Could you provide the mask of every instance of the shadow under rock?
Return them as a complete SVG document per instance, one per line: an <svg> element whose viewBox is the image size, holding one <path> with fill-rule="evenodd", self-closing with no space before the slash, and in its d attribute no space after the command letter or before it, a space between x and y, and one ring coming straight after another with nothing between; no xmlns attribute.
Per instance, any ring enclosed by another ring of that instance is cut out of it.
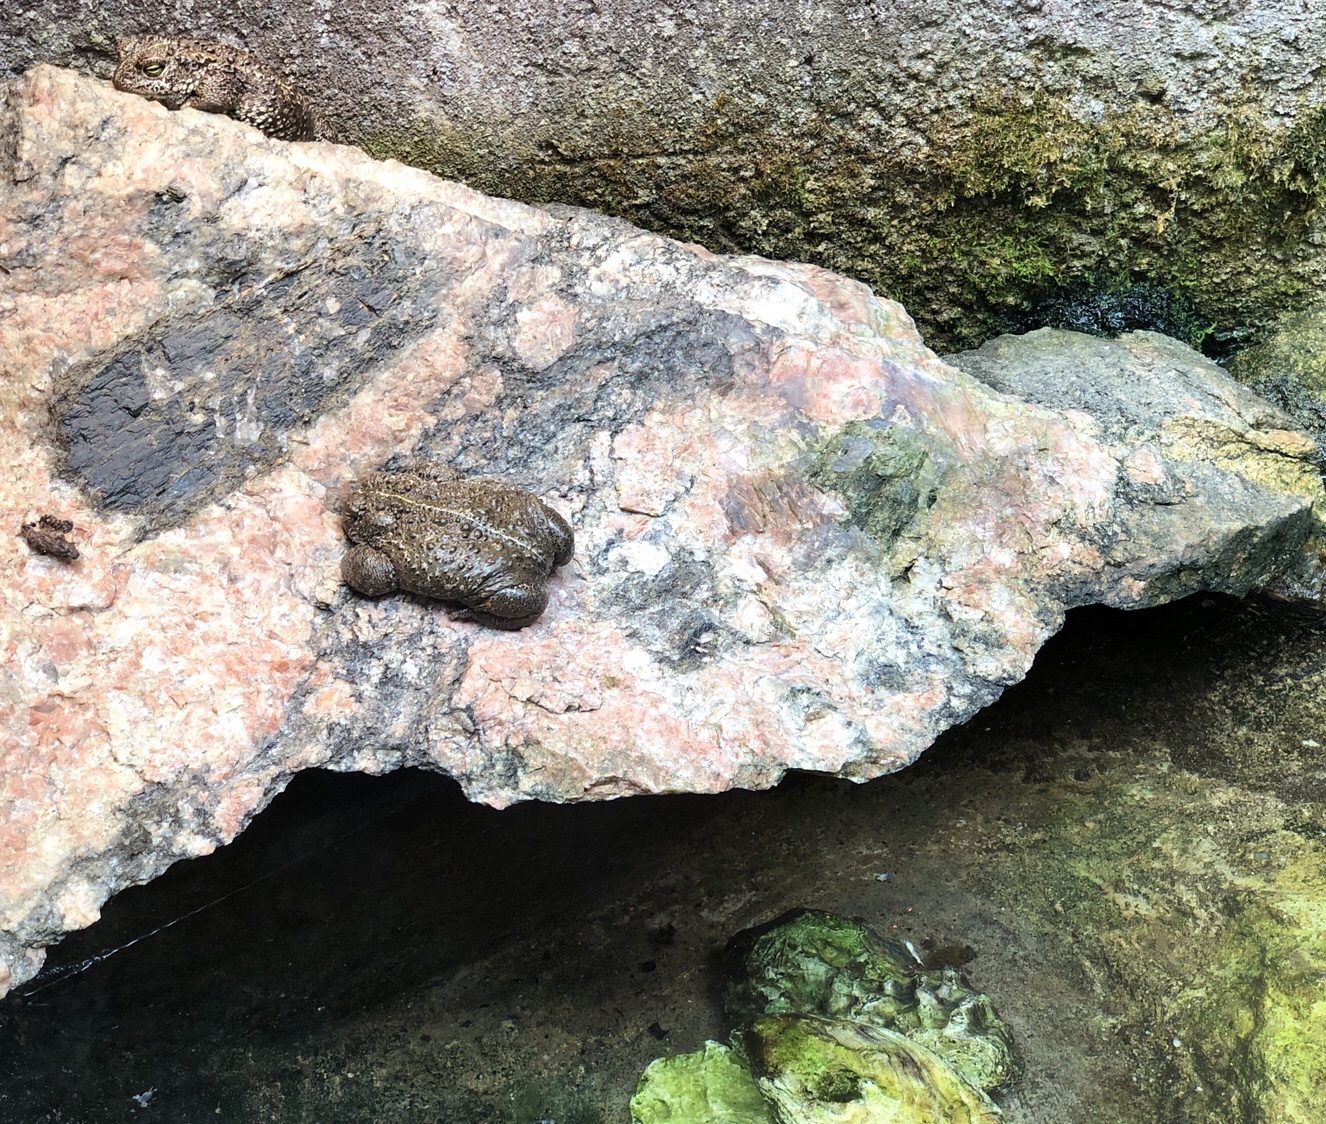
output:
<svg viewBox="0 0 1326 1124"><path fill-rule="evenodd" d="M643 1063L725 1033L713 990L713 957L731 933L799 905L869 916L917 939L967 942L1002 1013L1020 1017L1031 1039L1029 1075L1010 1120L1040 1122L1063 1092L1068 1045L1053 1023L1034 1025L1043 996L1022 996L1038 946L1018 925L1016 903L987 908L976 861L941 841L948 826L1010 779L1035 802L1037 785L1092 784L1116 762L1160 751L1176 766L1306 801L1326 795L1326 769L1311 748L1326 694L1326 617L1264 600L1199 597L1145 613L1080 609L1042 652L1029 678L963 728L950 732L910 770L864 786L795 775L773 792L642 798L577 806L521 805L500 812L466 802L454 782L411 769L383 778L325 773L303 774L231 845L113 898L99 923L53 948L47 972L0 1004L0 1123L93 1124L152 1115L181 1124L195 1120L516 1121L526 1101L570 1103L585 1121L619 1119ZM1050 980L1070 1002L1091 1009L1090 994ZM110 949L119 950L81 972L63 973ZM900 872L896 881L875 878L886 864Z"/></svg>

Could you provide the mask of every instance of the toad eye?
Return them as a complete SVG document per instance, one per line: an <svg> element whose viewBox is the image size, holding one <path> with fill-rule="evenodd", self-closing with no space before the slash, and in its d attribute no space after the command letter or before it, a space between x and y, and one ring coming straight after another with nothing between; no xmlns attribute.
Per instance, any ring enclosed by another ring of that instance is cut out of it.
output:
<svg viewBox="0 0 1326 1124"><path fill-rule="evenodd" d="M165 68L165 63L150 63L143 65L142 70L147 76L154 77L161 75Z"/></svg>

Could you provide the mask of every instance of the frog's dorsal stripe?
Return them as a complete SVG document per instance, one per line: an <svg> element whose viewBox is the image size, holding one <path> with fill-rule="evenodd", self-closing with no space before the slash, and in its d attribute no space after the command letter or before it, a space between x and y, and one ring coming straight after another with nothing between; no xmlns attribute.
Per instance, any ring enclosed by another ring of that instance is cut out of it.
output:
<svg viewBox="0 0 1326 1124"><path fill-rule="evenodd" d="M397 493L387 493L388 498L433 514L449 516L479 528L486 534L507 544L528 558L537 560L538 554L527 541L511 535L498 529L491 524L477 518L465 511L449 507L439 503Z"/></svg>

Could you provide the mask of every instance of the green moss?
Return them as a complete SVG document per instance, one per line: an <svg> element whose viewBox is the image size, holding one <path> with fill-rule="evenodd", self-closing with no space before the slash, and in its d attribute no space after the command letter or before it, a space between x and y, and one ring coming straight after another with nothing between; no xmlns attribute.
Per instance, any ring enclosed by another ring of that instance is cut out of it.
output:
<svg viewBox="0 0 1326 1124"><path fill-rule="evenodd" d="M906 430L896 426L877 427L853 420L832 433L821 444L807 472L807 480L818 489L839 495L847 509L846 521L859 528L884 549L889 548L916 514L921 497L919 482L929 454L924 443Z"/></svg>
<svg viewBox="0 0 1326 1124"><path fill-rule="evenodd" d="M644 1072L630 1106L632 1124L770 1124L768 1109L748 1069L740 1057L727 1047L708 1041L703 1049L694 1053L655 1060Z"/></svg>
<svg viewBox="0 0 1326 1124"><path fill-rule="evenodd" d="M1226 104L1206 133L1187 135L1184 121L1163 105L1146 101L1087 120L1052 95L977 94L963 110L901 123L926 141L910 144L861 97L885 78L866 72L848 77L839 96L826 95L816 111L793 118L739 93L717 96L700 121L685 124L638 104L564 115L540 137L470 133L449 124L421 120L360 138L365 149L469 182L481 190L531 201L573 203L620 215L644 227L725 250L812 261L857 277L906 305L935 347L966 347L1025 321L1046 295L1076 283L1151 284L1182 298L1216 334L1242 339L1305 299L1322 278L1322 258L1309 236L1322 199L1321 171L1326 165L1326 112L1303 108L1291 128L1270 129L1249 104Z"/></svg>
<svg viewBox="0 0 1326 1124"><path fill-rule="evenodd" d="M1326 453L1326 306L1319 305L1284 318L1278 325L1274 334L1264 342L1239 354L1229 364L1230 373L1287 412L1315 438L1319 449Z"/></svg>

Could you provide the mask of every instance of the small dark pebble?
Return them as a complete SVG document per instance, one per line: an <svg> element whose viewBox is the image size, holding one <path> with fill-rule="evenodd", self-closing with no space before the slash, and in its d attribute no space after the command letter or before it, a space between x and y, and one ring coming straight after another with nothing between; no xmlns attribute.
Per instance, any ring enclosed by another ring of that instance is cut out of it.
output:
<svg viewBox="0 0 1326 1124"><path fill-rule="evenodd" d="M655 971L657 967L656 961L652 960L648 960L639 964L639 970L642 972L649 973Z"/></svg>
<svg viewBox="0 0 1326 1124"><path fill-rule="evenodd" d="M1086 782L1090 780L1092 775L1091 769L1087 767L1080 767L1075 770L1073 774L1074 779L1079 782Z"/></svg>
<svg viewBox="0 0 1326 1124"><path fill-rule="evenodd" d="M675 924L669 923L651 931L647 935L647 940L652 944L665 947L674 944L676 933Z"/></svg>
<svg viewBox="0 0 1326 1124"><path fill-rule="evenodd" d="M647 1032L656 1039L660 1040L667 1036L669 1031L662 1028L658 1022L654 1022L647 1028Z"/></svg>

